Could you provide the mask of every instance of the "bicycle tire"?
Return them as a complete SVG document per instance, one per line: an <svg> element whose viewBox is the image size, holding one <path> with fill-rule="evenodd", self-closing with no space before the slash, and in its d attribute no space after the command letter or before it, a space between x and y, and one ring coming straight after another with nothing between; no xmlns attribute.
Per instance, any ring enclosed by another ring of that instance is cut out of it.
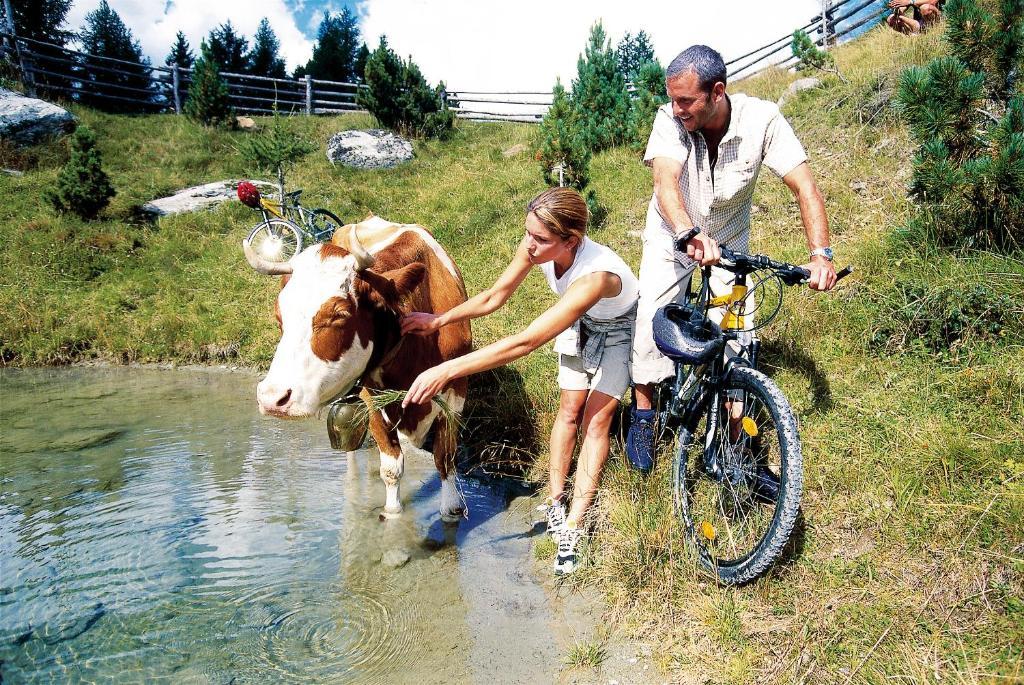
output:
<svg viewBox="0 0 1024 685"><path fill-rule="evenodd" d="M315 241L320 242L325 242L330 241L337 229L346 224L330 210L318 208L310 212L307 219L307 225Z"/></svg>
<svg viewBox="0 0 1024 685"><path fill-rule="evenodd" d="M696 550L700 565L724 585L746 584L764 574L779 557L788 541L798 518L803 484L802 453L796 419L788 402L779 388L761 372L738 365L730 371L726 379L705 403L701 415L677 429L677 449L672 476L675 511ZM754 422L754 436L747 432L745 420L739 421L738 437L732 438L724 404L728 396L734 404L740 396L744 416ZM767 490L754 478L763 465L777 475L777 495L771 503L763 493ZM711 474L708 465L717 456L721 467L718 474ZM726 546L732 546L731 557L719 552Z"/></svg>
<svg viewBox="0 0 1024 685"><path fill-rule="evenodd" d="M303 246L303 234L301 228L291 222L277 218L273 218L259 224L252 229L248 237L251 248L270 262L286 262L301 251Z"/></svg>

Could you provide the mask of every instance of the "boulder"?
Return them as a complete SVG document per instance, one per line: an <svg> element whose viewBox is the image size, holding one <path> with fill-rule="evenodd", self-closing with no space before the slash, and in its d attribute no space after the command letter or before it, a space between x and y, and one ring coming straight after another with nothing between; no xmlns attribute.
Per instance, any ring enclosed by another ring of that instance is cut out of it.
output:
<svg viewBox="0 0 1024 685"><path fill-rule="evenodd" d="M236 116L235 118L237 129L244 130L255 130L257 127L255 120L250 117L242 116Z"/></svg>
<svg viewBox="0 0 1024 685"><path fill-rule="evenodd" d="M810 89L819 87L821 83L820 79L810 77L798 79L793 82L779 98L777 104L780 108L799 92Z"/></svg>
<svg viewBox="0 0 1024 685"><path fill-rule="evenodd" d="M52 136L62 135L73 131L77 123L76 118L68 111L54 104L41 100L24 96L12 91L0 88L0 139L9 140L22 145L34 144Z"/></svg>
<svg viewBox="0 0 1024 685"><path fill-rule="evenodd" d="M382 169L393 168L413 158L413 147L411 142L389 131L378 129L341 131L329 139L327 147L327 158L333 164L338 164L361 169Z"/></svg>
<svg viewBox="0 0 1024 685"><path fill-rule="evenodd" d="M503 157L508 158L512 157L517 156L525 152L529 149L527 145L523 144L517 144L505 150L501 153Z"/></svg>
<svg viewBox="0 0 1024 685"><path fill-rule="evenodd" d="M223 202L237 199L236 191L238 185L243 179L232 179L205 184L185 189L178 192L171 196L151 201L142 206L142 210L153 215L164 216L205 209L209 209ZM260 188L261 192L276 193L277 185L269 181L249 180Z"/></svg>

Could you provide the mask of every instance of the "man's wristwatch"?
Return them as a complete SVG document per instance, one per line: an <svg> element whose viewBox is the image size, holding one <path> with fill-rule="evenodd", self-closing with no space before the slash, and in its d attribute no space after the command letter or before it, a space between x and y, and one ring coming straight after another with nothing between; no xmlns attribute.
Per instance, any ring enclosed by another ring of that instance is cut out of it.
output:
<svg viewBox="0 0 1024 685"><path fill-rule="evenodd" d="M834 257L833 251L831 247L820 247L814 249L810 252L810 256L812 257L820 256L825 257L828 261L832 262Z"/></svg>

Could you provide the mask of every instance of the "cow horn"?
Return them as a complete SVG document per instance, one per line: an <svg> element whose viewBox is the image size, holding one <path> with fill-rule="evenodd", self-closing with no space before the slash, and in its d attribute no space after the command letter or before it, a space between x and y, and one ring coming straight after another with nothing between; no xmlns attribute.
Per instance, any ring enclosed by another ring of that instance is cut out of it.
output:
<svg viewBox="0 0 1024 685"><path fill-rule="evenodd" d="M350 246L350 252L355 260L357 270L361 271L370 267L374 264L374 257L368 253L358 239L356 227L354 224L351 231Z"/></svg>
<svg viewBox="0 0 1024 685"><path fill-rule="evenodd" d="M257 272L267 275L275 275L292 274L293 268L290 262L272 262L259 256L251 247L248 239L243 239L242 244L243 251L248 262Z"/></svg>

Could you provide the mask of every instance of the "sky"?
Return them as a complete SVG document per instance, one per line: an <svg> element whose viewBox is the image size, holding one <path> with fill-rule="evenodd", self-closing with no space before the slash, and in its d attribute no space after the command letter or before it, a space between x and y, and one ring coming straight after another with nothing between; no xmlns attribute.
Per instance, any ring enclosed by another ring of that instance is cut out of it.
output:
<svg viewBox="0 0 1024 685"><path fill-rule="evenodd" d="M760 0L734 0L724 12L721 4L698 0L662 0L658 2L611 0L572 1L542 0L499 2L484 0L353 0L343 1L285 0L108 0L109 5L121 16L154 64L162 64L179 30L183 31L194 51L210 29L230 19L233 25L251 41L260 19L267 16L279 40L289 71L309 60L323 11L338 12L347 4L358 15L364 40L372 50L385 33L390 46L402 57L412 56L431 84L443 79L450 90L511 91L549 91L558 77L568 87L576 72L576 61L585 47L591 26L600 19L614 46L626 32L645 31L651 38L658 58L664 66L680 51L693 43L708 43L728 60L784 35L807 22L821 7L821 0L785 0L777 3ZM99 0L75 0L67 17L68 28L78 30L84 23L85 14L99 6Z"/></svg>

